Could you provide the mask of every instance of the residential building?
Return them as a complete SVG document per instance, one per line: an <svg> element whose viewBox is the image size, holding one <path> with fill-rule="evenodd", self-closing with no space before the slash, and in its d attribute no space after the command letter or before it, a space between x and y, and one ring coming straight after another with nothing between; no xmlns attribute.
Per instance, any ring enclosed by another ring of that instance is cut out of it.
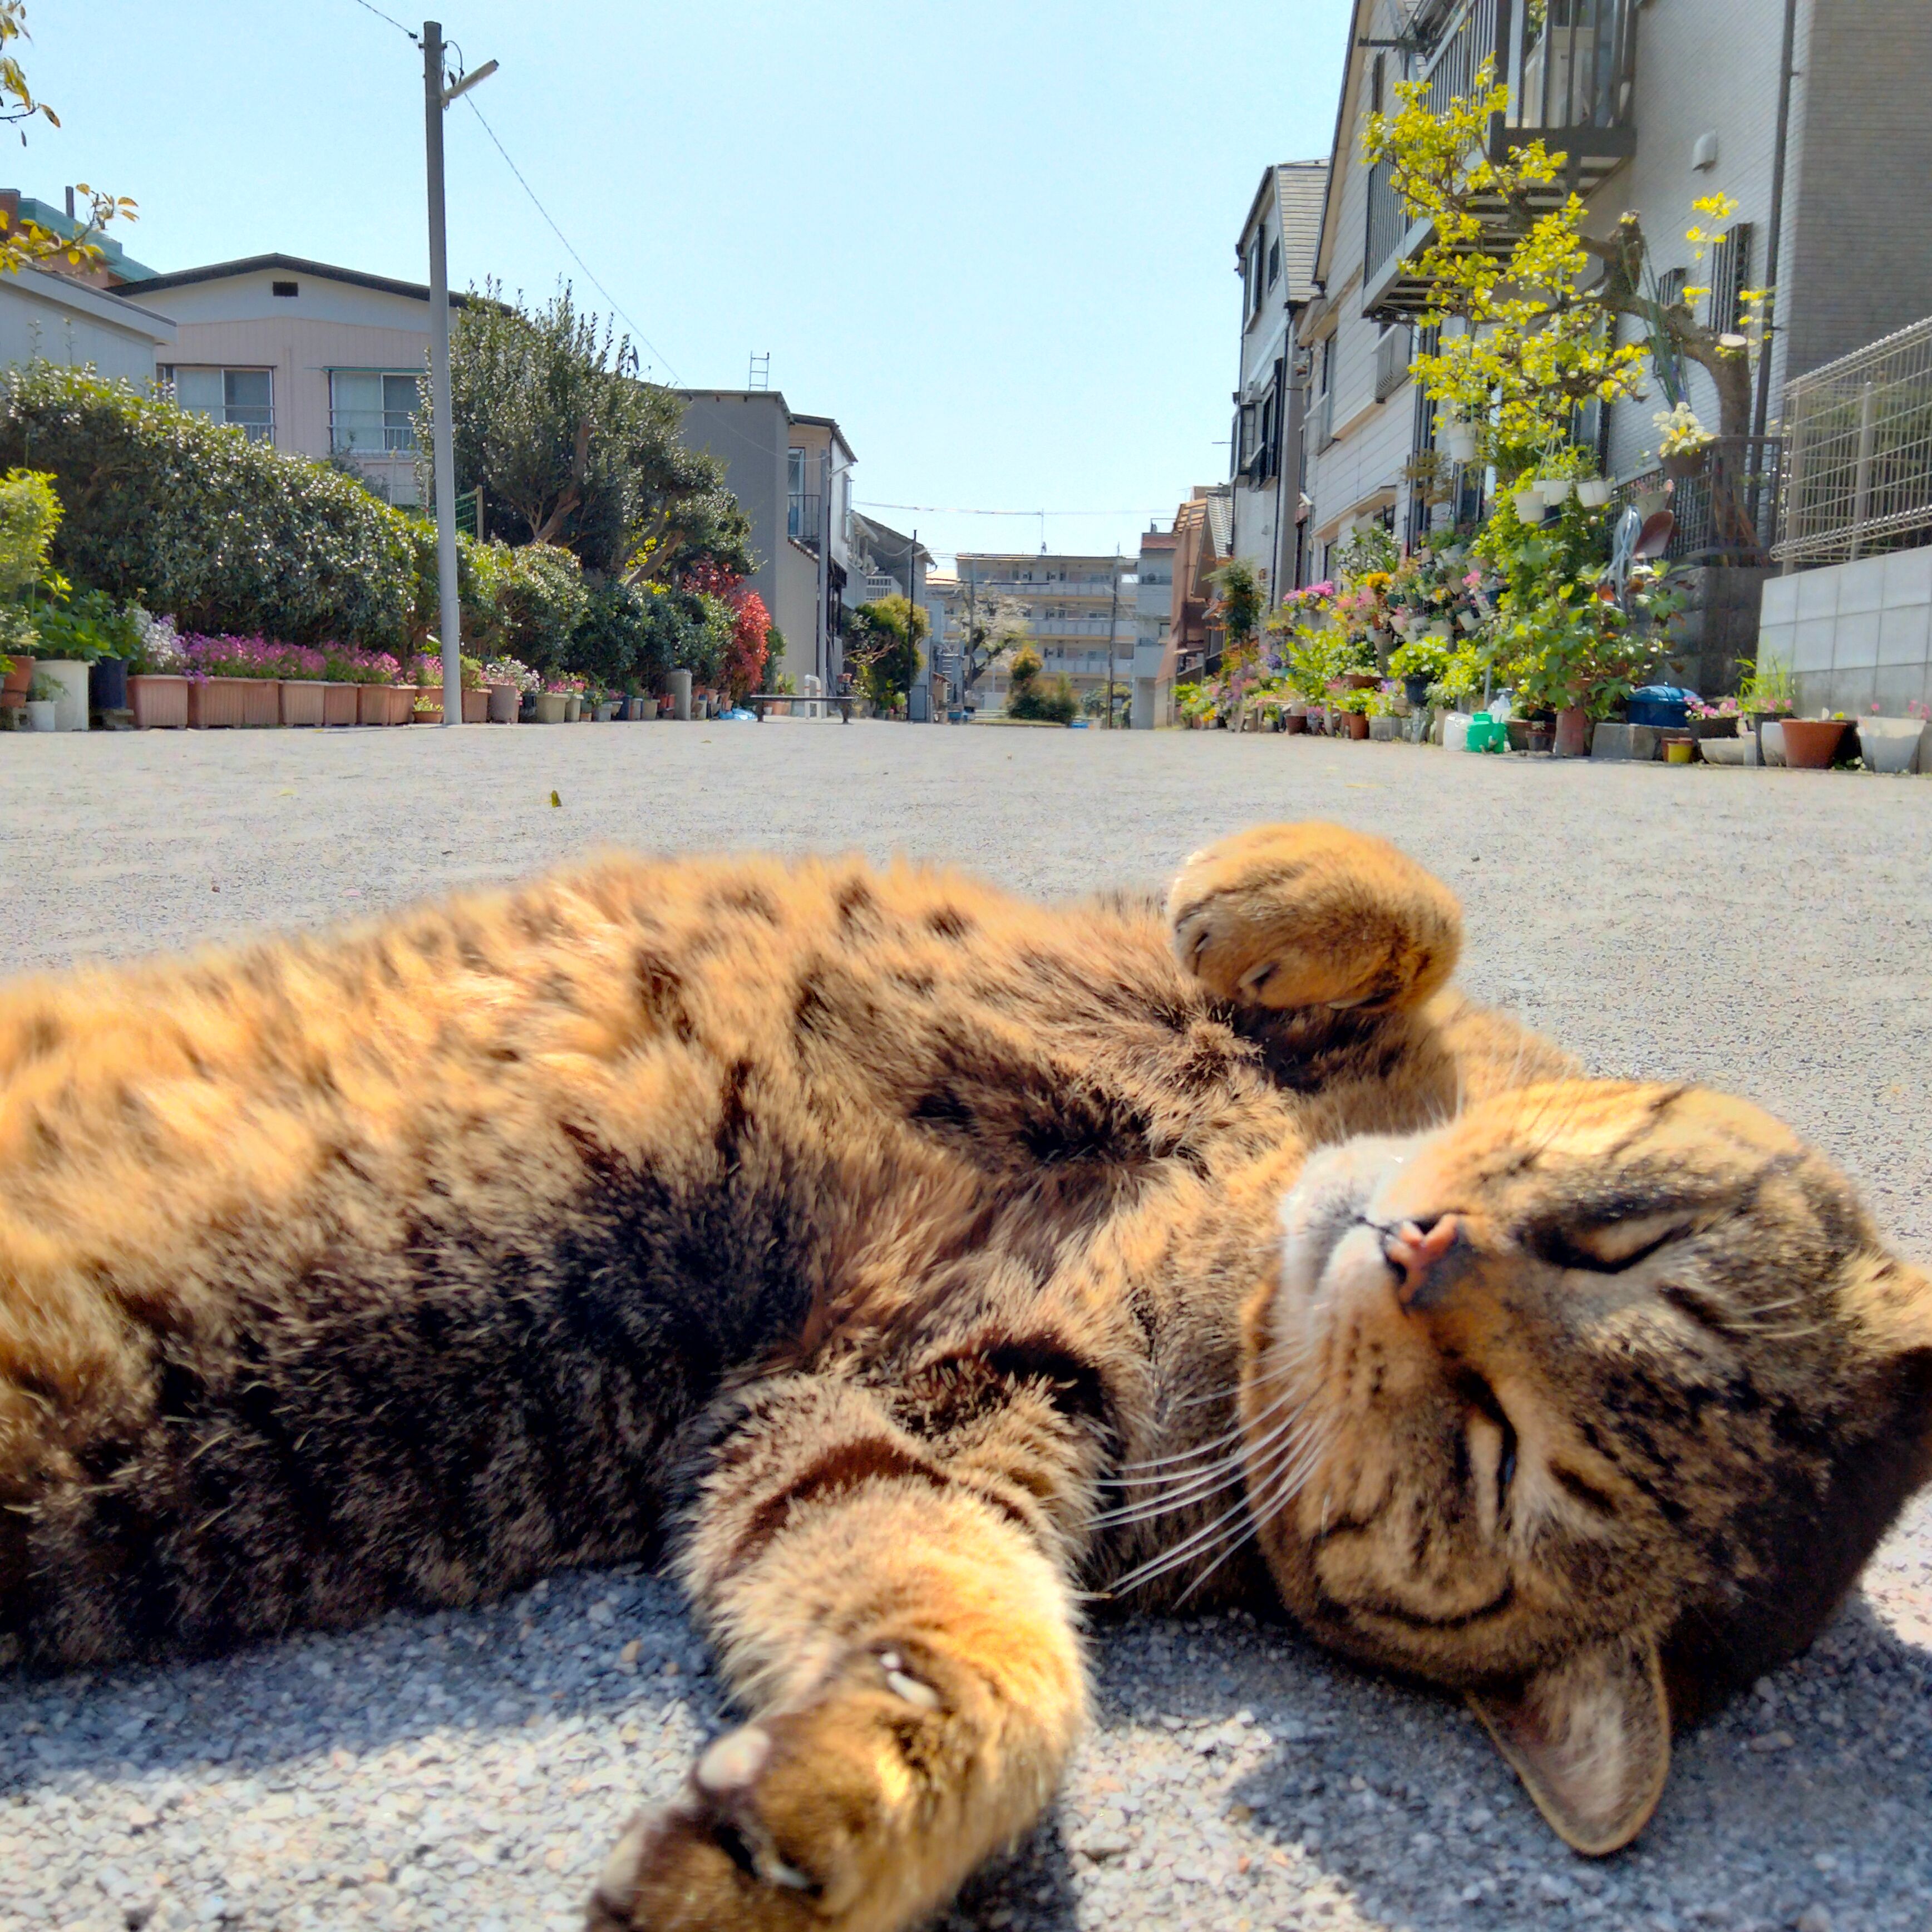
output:
<svg viewBox="0 0 1932 1932"><path fill-rule="evenodd" d="M111 290L153 279L157 272L127 255L121 240L110 232L93 236L90 244L98 251L99 260L86 267L50 264L48 271L95 288ZM76 214L74 189L66 189L64 208L58 208L12 189L0 190L0 236L10 232L17 221L32 222L50 234L69 240L81 234L87 224Z"/></svg>
<svg viewBox="0 0 1932 1932"><path fill-rule="evenodd" d="M139 283L140 301L172 320L177 340L156 361L182 407L243 428L248 435L292 453L340 461L356 469L376 494L398 506L418 503L415 415L428 361L430 292L427 286L275 253L151 276ZM463 307L470 298L453 293L451 307Z"/></svg>
<svg viewBox="0 0 1932 1932"><path fill-rule="evenodd" d="M892 595L904 596L916 608L925 609L928 604L926 584L933 557L919 540L861 512L854 512L852 520L857 572L852 602L869 602ZM933 719L934 640L928 635L909 695L908 713L910 722L928 722Z"/></svg>
<svg viewBox="0 0 1932 1932"><path fill-rule="evenodd" d="M23 268L14 274L0 275L0 363L17 364L40 358L74 368L92 364L101 376L147 388L153 381L158 360L172 355L177 332L174 322L165 315L74 278Z"/></svg>
<svg viewBox="0 0 1932 1932"><path fill-rule="evenodd" d="M1174 542L1168 618L1174 680L1190 681L1218 667L1221 647L1220 630L1208 614L1216 599L1212 577L1233 555L1232 485L1196 486L1188 500L1178 507L1172 529Z"/></svg>
<svg viewBox="0 0 1932 1932"><path fill-rule="evenodd" d="M1172 590L1178 539L1174 532L1151 528L1141 536L1137 569L1134 678L1130 723L1133 729L1151 729L1172 724L1172 688L1175 676L1175 653L1172 622Z"/></svg>
<svg viewBox="0 0 1932 1932"><path fill-rule="evenodd" d="M967 598L1003 596L1016 602L1026 616L1045 677L1067 676L1080 698L1106 690L1111 681L1119 698L1130 694L1133 676L1138 610L1133 560L1116 556L1042 553L960 553L957 573ZM1003 664L981 680L982 709L1004 704L1007 670Z"/></svg>
<svg viewBox="0 0 1932 1932"><path fill-rule="evenodd" d="M1408 542L1478 506L1486 478L1444 470L1434 457L1434 415L1407 373L1426 291L1412 266L1428 230L1408 221L1387 176L1362 160L1364 122L1404 77L1424 81L1436 101L1463 92L1486 58L1512 90L1513 108L1495 135L1498 148L1538 136L1568 158L1556 192L1580 194L1591 232L1606 234L1626 209L1640 215L1663 286L1708 286L1704 314L1715 326L1736 325L1744 287L1775 285L1772 334L1760 367L1754 432L1773 428L1770 405L1786 381L1932 312L1932 132L1918 98L1932 66L1932 8L1908 0L1603 0L1530 9L1483 0L1353 0L1344 80L1313 278L1322 292L1298 320L1298 344L1308 370L1303 489L1310 501L1299 580L1327 577L1336 544L1361 524L1378 520ZM1693 490L1672 497L1680 524L1672 556L1696 572L1681 673L1714 690L1750 652L1767 560L1770 492L1750 492L1754 526L1726 530ZM1595 440L1607 474L1628 482L1653 469L1655 396L1594 412L1581 431ZM1738 203L1725 245L1699 262L1685 237L1694 200L1720 191ZM1728 459L1741 474L1774 470L1777 448L1747 443ZM1714 428L1715 395L1702 371L1690 370L1691 404Z"/></svg>
<svg viewBox="0 0 1932 1932"><path fill-rule="evenodd" d="M686 390L677 392L686 405L682 436L689 447L708 451L723 464L727 482L748 518L755 566L748 582L763 598L786 641L784 661L771 671L791 676L802 692L814 678L822 692L836 689L843 662L840 639L844 608L854 601L849 588L856 566L850 477L856 459L832 418L794 413L781 391L767 389Z"/></svg>
<svg viewBox="0 0 1932 1932"><path fill-rule="evenodd" d="M1295 448L1303 390L1292 380L1295 319L1316 292L1312 278L1328 170L1326 160L1282 163L1265 169L1249 209L1236 251L1241 308L1239 374L1230 439L1234 553L1254 566L1272 602L1292 579L1293 538L1298 496L1285 472L1284 455Z"/></svg>

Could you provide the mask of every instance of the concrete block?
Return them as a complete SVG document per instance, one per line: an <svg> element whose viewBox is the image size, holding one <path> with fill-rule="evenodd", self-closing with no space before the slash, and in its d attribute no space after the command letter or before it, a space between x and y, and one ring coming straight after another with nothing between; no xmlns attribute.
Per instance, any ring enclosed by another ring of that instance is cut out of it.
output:
<svg viewBox="0 0 1932 1932"><path fill-rule="evenodd" d="M1795 623L1797 616L1796 602L1798 579L1796 575L1769 578L1763 586L1760 616L1761 626L1766 628Z"/></svg>
<svg viewBox="0 0 1932 1932"><path fill-rule="evenodd" d="M1883 573L1883 602L1886 609L1932 602L1932 548L1922 547L1886 554L1882 559L1871 560L1882 564Z"/></svg>
<svg viewBox="0 0 1932 1932"><path fill-rule="evenodd" d="M1829 670L1832 664L1838 619L1830 614L1801 619L1797 624L1790 668L1798 672Z"/></svg>
<svg viewBox="0 0 1932 1932"><path fill-rule="evenodd" d="M1797 578L1797 617L1801 620L1834 616L1841 572L1834 567L1803 572Z"/></svg>
<svg viewBox="0 0 1932 1932"><path fill-rule="evenodd" d="M1873 662L1888 665L1924 663L1932 656L1932 604L1888 604L1880 615L1879 632L1874 644ZM1849 662L1841 655L1837 662L1841 664Z"/></svg>
<svg viewBox="0 0 1932 1932"><path fill-rule="evenodd" d="M1593 759L1628 761L1648 761L1658 755L1658 734L1653 728L1606 722L1596 725L1590 753Z"/></svg>
<svg viewBox="0 0 1932 1932"><path fill-rule="evenodd" d="M1923 632L1922 616L1928 607L1918 607L1918 610L1882 614L1875 608L1848 613L1841 610L1834 621L1835 626L1832 667L1834 670L1867 668L1879 662L1881 615L1904 618L1918 614L1922 618L1920 629Z"/></svg>
<svg viewBox="0 0 1932 1932"><path fill-rule="evenodd" d="M1836 610L1840 616L1848 614L1876 610L1884 604L1885 558L1882 555L1828 568L1839 578Z"/></svg>

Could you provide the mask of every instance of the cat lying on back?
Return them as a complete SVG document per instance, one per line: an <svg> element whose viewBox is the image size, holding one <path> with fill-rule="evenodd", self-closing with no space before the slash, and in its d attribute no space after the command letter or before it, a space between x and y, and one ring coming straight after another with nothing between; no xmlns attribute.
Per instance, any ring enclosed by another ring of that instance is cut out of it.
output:
<svg viewBox="0 0 1932 1932"><path fill-rule="evenodd" d="M1321 1642L1466 1693L1554 1826L1580 1851L1606 1852L1641 1828L1665 1780L1672 1704L1714 1695L1805 1644L1848 1586L1932 1453L1932 1284L1886 1253L1845 1181L1775 1121L1708 1091L1584 1081L1556 1050L1447 991L1460 923L1447 891L1379 841L1311 826L1250 832L1191 861L1161 917L1132 903L1042 910L951 874L838 862L605 861L509 893L460 898L364 931L10 987L0 1006L0 1640L50 1668L180 1652L513 1590L550 1568L647 1555L675 1514L676 1562L748 1720L710 1747L676 1806L640 1820L612 1856L590 1910L599 1926L892 1928L915 1921L1046 1804L1084 1718L1078 1590L1145 1603L1277 1600Z"/></svg>

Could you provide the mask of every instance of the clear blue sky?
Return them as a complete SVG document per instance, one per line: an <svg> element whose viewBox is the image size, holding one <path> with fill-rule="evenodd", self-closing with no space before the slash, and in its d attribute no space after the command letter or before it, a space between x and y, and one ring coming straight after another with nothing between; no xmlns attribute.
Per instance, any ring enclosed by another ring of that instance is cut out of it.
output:
<svg viewBox="0 0 1932 1932"><path fill-rule="evenodd" d="M646 358L691 386L742 386L750 351L770 350L772 380L797 410L838 417L857 454L862 502L1105 512L1048 522L1053 548L1132 549L1150 512L1166 520L1191 484L1223 476L1238 313L1233 248L1264 164L1327 152L1348 12L1343 0L1228 0L1210 10L1071 0L802 4L734 0L650 8L604 0L445 0L444 28L475 64L502 62L476 100L551 215L658 352ZM38 127L0 178L52 202L76 178L136 198L142 218L123 237L130 254L162 270L274 250L413 279L426 278L420 56L398 31L346 0L32 0L29 79L63 117L61 132ZM448 114L452 278L460 285L491 276L536 299L568 274L586 302L604 308L461 103ZM1037 523L910 512L880 512L943 550L1038 544Z"/></svg>

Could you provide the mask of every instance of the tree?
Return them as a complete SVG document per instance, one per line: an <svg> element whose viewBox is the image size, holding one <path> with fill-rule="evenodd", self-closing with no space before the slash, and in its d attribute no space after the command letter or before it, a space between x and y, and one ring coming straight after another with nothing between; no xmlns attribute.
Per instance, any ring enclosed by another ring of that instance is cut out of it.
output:
<svg viewBox="0 0 1932 1932"><path fill-rule="evenodd" d="M1042 680L1042 663L1036 651L1029 644L1018 650L1012 664L1005 714L1016 719L1069 724L1078 708L1070 680L1063 674L1049 682Z"/></svg>
<svg viewBox="0 0 1932 1932"><path fill-rule="evenodd" d="M962 612L962 633L960 643L962 695L972 692L982 676L1025 644L1030 632L1024 606L1016 600L996 596L982 603L975 599L968 602Z"/></svg>
<svg viewBox="0 0 1932 1932"><path fill-rule="evenodd" d="M930 634L928 615L902 594L896 593L856 608L848 616L846 658L868 696L884 710L908 693L918 670L921 648Z"/></svg>
<svg viewBox="0 0 1932 1932"><path fill-rule="evenodd" d="M639 581L666 581L699 557L712 557L740 572L750 568L748 520L724 483L722 464L679 440L682 406L669 390L640 380L634 347L610 323L576 310L568 285L536 313L505 304L494 284L458 314L452 338L452 431L458 490L483 488L494 526L513 543L551 542L571 550L589 572ZM432 425L427 393L418 418L418 444L428 451Z"/></svg>
<svg viewBox="0 0 1932 1932"><path fill-rule="evenodd" d="M75 236L63 237L31 220L16 220L0 232L0 271L14 274L25 266L90 269L104 258L92 238L116 218L131 222L139 219L134 200L103 194L82 182L76 190L89 202L89 217ZM20 124L38 117L57 129L61 124L52 107L34 98L18 58L9 50L15 41L28 40L24 0L0 0L0 124Z"/></svg>
<svg viewBox="0 0 1932 1932"><path fill-rule="evenodd" d="M1707 370L1718 389L1722 435L1748 435L1751 404L1750 344L1746 334L1705 326L1691 305L1706 291L1688 288L1669 303L1660 299L1640 217L1626 212L1607 237L1586 233L1583 203L1574 193L1555 208L1543 206L1566 158L1536 140L1513 148L1502 161L1488 158L1490 130L1510 98L1487 62L1476 73L1474 92L1432 113L1424 104L1425 82L1397 83L1398 110L1370 116L1364 151L1370 164L1388 163L1392 184L1412 218L1432 224L1415 267L1431 284L1424 325L1459 320L1463 332L1443 336L1439 352L1414 358L1418 380L1488 440L1490 454L1507 478L1567 441L1577 406L1593 397L1606 404L1638 397L1646 360L1656 365L1666 388L1687 359ZM1726 220L1736 205L1717 195L1692 203L1697 214ZM1725 237L1699 224L1687 232L1699 257ZM1642 324L1644 340L1619 344L1617 323L1626 316ZM1754 313L1765 292L1747 291Z"/></svg>

